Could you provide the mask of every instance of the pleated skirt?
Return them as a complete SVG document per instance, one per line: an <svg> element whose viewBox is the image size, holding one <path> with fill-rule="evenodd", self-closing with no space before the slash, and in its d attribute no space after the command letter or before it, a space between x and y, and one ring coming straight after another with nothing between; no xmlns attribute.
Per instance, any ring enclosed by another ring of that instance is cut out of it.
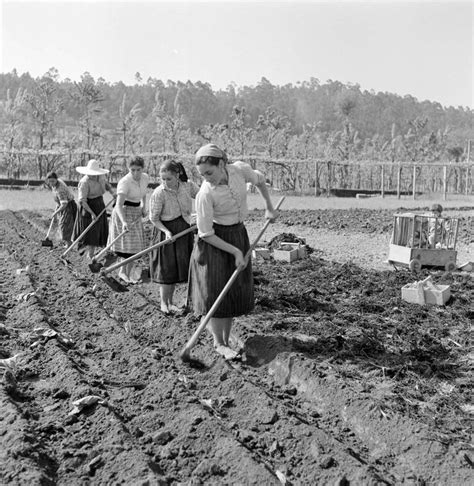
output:
<svg viewBox="0 0 474 486"><path fill-rule="evenodd" d="M79 242L79 248L86 245L102 247L106 245L108 236L108 223L105 211L99 219ZM82 208L80 207L74 228L73 239L76 239L87 227L92 221L90 214ZM99 195L99 197L87 200L87 202L92 211L97 215L105 208L103 197Z"/></svg>
<svg viewBox="0 0 474 486"><path fill-rule="evenodd" d="M194 244L194 233L190 232L171 243L152 251L150 255L150 275L155 282L162 284L174 284L188 282L190 259ZM168 221L162 221L168 230L174 235L187 229L191 226L181 217ZM154 227L152 235L152 245L160 242L166 239L165 234Z"/></svg>
<svg viewBox="0 0 474 486"><path fill-rule="evenodd" d="M143 225L141 220L142 208L139 206L131 206L125 205L123 208L125 219L129 227L129 231L125 235L120 238L111 246L111 250L121 256L130 256L142 251L145 247L145 243ZM122 222L117 212L117 208L114 208L111 218L108 242L113 241L123 230Z"/></svg>
<svg viewBox="0 0 474 486"><path fill-rule="evenodd" d="M188 293L188 307L192 308L197 315L206 315L214 303L236 269L234 256L229 253L219 249L199 238L196 243L192 255L190 265ZM212 317L221 318L237 317L251 312L254 307L254 293L251 260L250 258L247 267L239 273L237 278ZM227 226L214 224L215 234L225 241L237 247L245 255L249 249L250 245L247 231L243 223Z"/></svg>
<svg viewBox="0 0 474 486"><path fill-rule="evenodd" d="M71 200L63 210L58 213L58 226L60 237L62 241L72 241L75 223L77 215L77 205L75 201Z"/></svg>

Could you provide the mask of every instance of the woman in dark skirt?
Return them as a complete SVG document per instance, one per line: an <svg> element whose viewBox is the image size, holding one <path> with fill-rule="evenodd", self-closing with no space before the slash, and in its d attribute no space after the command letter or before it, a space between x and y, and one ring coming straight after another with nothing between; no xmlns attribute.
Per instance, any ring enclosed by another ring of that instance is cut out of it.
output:
<svg viewBox="0 0 474 486"><path fill-rule="evenodd" d="M182 163L170 160L163 163L160 168L161 185L155 189L150 199L150 220L153 224L152 244L168 239L190 227L191 220L192 202L199 190L197 185L189 181ZM193 233L188 233L171 244L166 245L152 252L150 258L150 272L152 279L160 284L161 310L165 313L175 312L179 309L172 303L176 284L186 282L188 278L190 257L193 248L194 238Z"/></svg>
<svg viewBox="0 0 474 486"><path fill-rule="evenodd" d="M192 255L190 266L188 299L197 315L206 315L237 267L245 265L244 256L250 246L247 232L243 222L248 214L247 201L247 183L255 184L266 204L265 217L273 221L276 216L267 188L264 175L260 172L252 169L250 165L239 161L229 164L225 152L212 143L199 148L195 156L196 166L204 181L196 198L197 225L199 238ZM234 359L238 353L229 347L229 340L233 318L250 312L254 306L252 267L249 261L236 280L209 322L209 327L213 336L215 350L226 359Z"/></svg>
<svg viewBox="0 0 474 486"><path fill-rule="evenodd" d="M112 196L116 196L111 186L105 178L105 175L110 171L101 168L96 160L92 159L88 163L86 167L81 166L75 168L78 172L84 175L79 182L78 187L78 198L80 207L76 221L73 238L76 239L90 224L105 207L103 195L107 190ZM79 242L79 250L86 250L88 258L92 259L95 253L96 247L103 247L107 244L108 234L108 226L107 217L104 211L99 219Z"/></svg>
<svg viewBox="0 0 474 486"><path fill-rule="evenodd" d="M47 174L45 181L46 185L50 188L53 193L56 207L51 219L58 217L58 228L62 242L67 246L71 245L73 232L77 211L77 207L73 193L63 180L59 179L55 172L51 172Z"/></svg>

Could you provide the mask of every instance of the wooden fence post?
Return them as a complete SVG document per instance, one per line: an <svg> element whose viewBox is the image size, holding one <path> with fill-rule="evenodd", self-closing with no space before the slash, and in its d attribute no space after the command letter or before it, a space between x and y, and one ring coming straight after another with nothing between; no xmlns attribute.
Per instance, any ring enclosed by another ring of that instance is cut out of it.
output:
<svg viewBox="0 0 474 486"><path fill-rule="evenodd" d="M382 162L381 169L381 197L384 198L384 166Z"/></svg>
<svg viewBox="0 0 474 486"><path fill-rule="evenodd" d="M445 164L443 167L443 200L446 201L447 199L447 167Z"/></svg>
<svg viewBox="0 0 474 486"><path fill-rule="evenodd" d="M330 182L331 176L331 163L329 160L327 163L327 189L326 187L327 193L327 197L331 196L330 195L330 190L331 180Z"/></svg>
<svg viewBox="0 0 474 486"><path fill-rule="evenodd" d="M469 193L469 176L470 168L468 165L466 168L466 173L465 190L465 195L468 195Z"/></svg>
<svg viewBox="0 0 474 486"><path fill-rule="evenodd" d="M401 197L401 181L402 167L400 166L398 167L397 176L397 198L400 199Z"/></svg>
<svg viewBox="0 0 474 486"><path fill-rule="evenodd" d="M318 163L315 159L314 164L314 195L317 196L318 196Z"/></svg>
<svg viewBox="0 0 474 486"><path fill-rule="evenodd" d="M412 197L414 201L416 198L416 165L414 165L413 168L412 186Z"/></svg>

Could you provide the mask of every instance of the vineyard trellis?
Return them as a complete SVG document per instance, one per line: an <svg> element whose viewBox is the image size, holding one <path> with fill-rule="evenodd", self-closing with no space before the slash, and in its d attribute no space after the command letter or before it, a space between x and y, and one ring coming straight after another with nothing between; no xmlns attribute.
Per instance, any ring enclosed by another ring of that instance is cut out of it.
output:
<svg viewBox="0 0 474 486"><path fill-rule="evenodd" d="M473 193L474 163L433 163L365 161L339 161L319 159L276 159L265 156L243 156L234 158L244 160L264 173L270 186L279 191L295 194L311 194L316 196L347 193L354 191L380 193L382 197L388 194L395 194L399 197L408 194L415 198L417 194L430 193L443 193L446 200L448 194L462 194L469 195ZM4 180L42 180L48 171L55 171L66 180L77 181L80 175L74 170L76 166L85 165L90 158L97 158L110 172L110 181L115 182L127 172L126 164L131 154L101 153L86 150L80 151L10 150L0 152L0 172ZM165 159L176 158L183 162L191 179L199 182L199 175L193 163L193 154L163 153L141 153L146 163L146 170L156 182L160 165Z"/></svg>

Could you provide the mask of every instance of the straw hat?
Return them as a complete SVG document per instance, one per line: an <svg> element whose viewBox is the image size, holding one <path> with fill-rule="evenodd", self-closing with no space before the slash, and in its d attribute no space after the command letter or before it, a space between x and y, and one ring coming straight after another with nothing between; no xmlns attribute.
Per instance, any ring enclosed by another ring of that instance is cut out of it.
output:
<svg viewBox="0 0 474 486"><path fill-rule="evenodd" d="M94 176L101 175L109 173L109 170L101 168L97 160L93 159L90 159L86 167L82 166L76 167L76 171L82 174Z"/></svg>

